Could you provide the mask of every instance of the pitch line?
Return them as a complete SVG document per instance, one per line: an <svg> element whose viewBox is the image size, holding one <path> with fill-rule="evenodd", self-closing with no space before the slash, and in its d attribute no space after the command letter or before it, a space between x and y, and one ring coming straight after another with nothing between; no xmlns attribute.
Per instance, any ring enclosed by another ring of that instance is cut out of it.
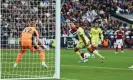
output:
<svg viewBox="0 0 133 80"><path fill-rule="evenodd" d="M116 70L124 70L131 71L132 70L133 72L133 69L128 69L122 68L118 68L106 67L101 67L89 66L84 66L72 65L60 65L63 67L75 67L86 68L90 68L99 69L103 69Z"/></svg>
<svg viewBox="0 0 133 80"><path fill-rule="evenodd" d="M60 80L77 80L79 79L74 79L64 78L60 78Z"/></svg>

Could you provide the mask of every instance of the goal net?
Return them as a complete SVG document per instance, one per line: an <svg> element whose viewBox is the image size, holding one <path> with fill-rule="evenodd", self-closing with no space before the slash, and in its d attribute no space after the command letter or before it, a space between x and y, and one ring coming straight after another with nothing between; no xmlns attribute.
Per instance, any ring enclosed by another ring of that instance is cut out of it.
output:
<svg viewBox="0 0 133 80"><path fill-rule="evenodd" d="M0 0L1 7L0 8L1 11L0 16L0 27L1 33L0 46L0 66L1 70L0 71L1 75L0 78L3 79L37 79L41 78L43 79L60 78L60 26L60 0ZM42 66L39 54L36 50L36 52L32 52L29 50L26 51L26 52L21 59L16 68L13 67L14 62L15 63L17 55L18 55L20 47L19 42L20 36L23 29L29 25L27 24L31 22L32 21L36 22L37 26L37 29L39 33L40 39L45 47L44 51L45 53L46 59L45 61L48 67L47 69L43 67ZM55 39L56 43L57 46L53 46L52 44Z"/></svg>

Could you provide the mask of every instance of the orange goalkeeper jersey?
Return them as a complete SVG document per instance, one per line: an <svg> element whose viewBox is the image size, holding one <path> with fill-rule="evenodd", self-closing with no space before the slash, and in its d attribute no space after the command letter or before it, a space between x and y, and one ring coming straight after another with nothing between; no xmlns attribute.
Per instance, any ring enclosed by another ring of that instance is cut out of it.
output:
<svg viewBox="0 0 133 80"><path fill-rule="evenodd" d="M31 40L32 42L33 36L39 36L38 32L35 27L27 27L22 31L20 40L24 40L27 41Z"/></svg>

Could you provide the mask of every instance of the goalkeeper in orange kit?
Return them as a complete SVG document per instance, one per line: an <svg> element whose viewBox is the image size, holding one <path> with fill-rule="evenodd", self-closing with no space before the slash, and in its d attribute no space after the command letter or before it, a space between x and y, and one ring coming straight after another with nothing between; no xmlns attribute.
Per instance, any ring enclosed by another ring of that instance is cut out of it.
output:
<svg viewBox="0 0 133 80"><path fill-rule="evenodd" d="M37 50L39 52L41 61L42 61L42 67L43 65L46 69L47 67L47 66L45 62L45 56L43 48L41 46L43 45L40 40L39 37L38 31L36 29L36 25L33 21L32 23L30 23L29 27L27 27L22 31L20 41L19 41L21 48L17 56L16 61L13 67L17 67L18 64L20 60L23 56L25 53L27 49L29 49L33 52L35 52ZM33 43L33 38L35 37L38 43L38 44L34 42Z"/></svg>

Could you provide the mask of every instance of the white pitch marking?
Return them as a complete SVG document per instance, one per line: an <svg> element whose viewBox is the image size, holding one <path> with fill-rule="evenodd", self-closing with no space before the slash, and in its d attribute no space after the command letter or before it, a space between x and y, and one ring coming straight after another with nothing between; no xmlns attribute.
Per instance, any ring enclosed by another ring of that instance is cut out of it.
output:
<svg viewBox="0 0 133 80"><path fill-rule="evenodd" d="M62 80L77 80L79 79L75 79L63 78L59 78Z"/></svg>
<svg viewBox="0 0 133 80"><path fill-rule="evenodd" d="M64 67L66 66L67 67L74 67L87 68L92 68L99 69L103 69L116 70L129 70L127 71L133 70L133 69L128 69L122 68L118 68L106 67L101 67L89 66L84 66L72 65L60 65Z"/></svg>

